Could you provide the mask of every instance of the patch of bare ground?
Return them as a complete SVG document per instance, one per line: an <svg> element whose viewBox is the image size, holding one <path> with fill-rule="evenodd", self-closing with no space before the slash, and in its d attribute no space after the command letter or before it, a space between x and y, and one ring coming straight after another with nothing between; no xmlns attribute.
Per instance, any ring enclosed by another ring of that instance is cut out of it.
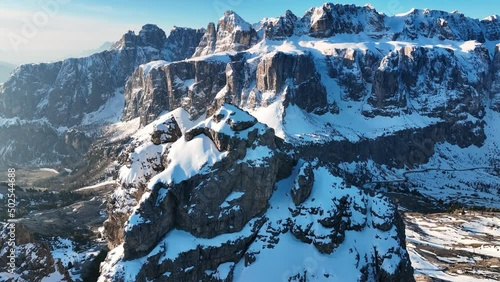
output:
<svg viewBox="0 0 500 282"><path fill-rule="evenodd" d="M35 233L44 236L58 236L66 238L83 237L90 239L100 238L98 229L103 223L107 216L105 212L106 208L105 198L101 196L96 196L89 200L80 201L64 207L43 211L36 211L26 215L17 221L26 226Z"/></svg>
<svg viewBox="0 0 500 282"><path fill-rule="evenodd" d="M407 245L415 272L417 281L500 281L500 213L494 212L480 212L462 211L454 213L435 213L431 214L411 213L404 213L406 227Z"/></svg>
<svg viewBox="0 0 500 282"><path fill-rule="evenodd" d="M16 181L16 185L24 189L47 190L47 187L45 187L38 185L38 182L47 180L55 177L58 175L57 171L50 169L36 169L32 170L16 170L15 177ZM8 181L7 173L0 173L0 183Z"/></svg>

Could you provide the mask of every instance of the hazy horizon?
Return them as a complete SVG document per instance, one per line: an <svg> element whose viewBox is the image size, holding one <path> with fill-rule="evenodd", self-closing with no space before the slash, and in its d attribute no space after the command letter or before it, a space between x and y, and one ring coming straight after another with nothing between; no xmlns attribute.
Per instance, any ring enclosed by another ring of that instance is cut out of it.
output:
<svg viewBox="0 0 500 282"><path fill-rule="evenodd" d="M94 0L85 1L81 0L26 0L21 3L11 0L0 3L0 17L3 23L0 28L0 61L17 65L25 63L34 63L55 61L81 54L86 51L98 49L102 44L108 41L114 42L120 39L123 34L130 30L138 32L145 23L156 24L167 32L175 25L197 28L205 27L210 22L216 22L226 9L234 10L250 23L255 23L266 17L276 17L282 15L288 8L301 17L308 8L319 6L328 1L310 1L297 3L284 0L278 0L271 3L265 2L266 10L261 9L262 1L256 0L245 1L241 0L218 0L212 1L192 0L180 2L151 0L145 3L128 0L123 1L111 0L104 3ZM462 1L407 1L394 0L390 1L375 0L370 3L380 12L390 15L407 12L413 7L450 11L457 10L472 18L483 18L496 13L487 0L477 1L473 3ZM336 1L344 4L365 5L368 1Z"/></svg>

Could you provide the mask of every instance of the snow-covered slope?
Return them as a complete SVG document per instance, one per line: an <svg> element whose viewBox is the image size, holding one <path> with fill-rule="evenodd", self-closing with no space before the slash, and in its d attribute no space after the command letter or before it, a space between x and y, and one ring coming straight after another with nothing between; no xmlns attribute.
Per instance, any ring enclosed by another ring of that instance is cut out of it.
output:
<svg viewBox="0 0 500 282"><path fill-rule="evenodd" d="M139 34L127 33L111 50L88 57L55 63L23 66L0 90L0 155L7 159L17 153L15 162L56 163L64 158L87 165L78 172L89 182L101 169L115 170L120 186L110 198L104 233L111 251L101 269L100 281L234 281L265 280L413 281L413 275L405 245L404 226L397 211L419 209L421 202L438 210L459 205L498 208L500 137L497 132L500 113L500 24L495 16L480 21L455 12L416 10L390 17L369 6L327 4L308 10L301 18L288 11L282 16L250 24L230 10L204 30L174 29L168 38L155 25L146 25ZM429 261L422 262L413 244L411 256L421 273ZM380 192L390 196L400 204L396 206Z"/></svg>
<svg viewBox="0 0 500 282"><path fill-rule="evenodd" d="M498 281L500 275L498 271L498 263L500 255L500 243L498 239L500 235L500 219L498 214L485 212L472 212L468 211L463 213L426 215L410 213L406 217L408 250L417 276L425 276L450 281L479 281L483 282Z"/></svg>
<svg viewBox="0 0 500 282"><path fill-rule="evenodd" d="M117 222L113 222L118 213L130 215L121 228L123 235L114 241L115 246L103 265L100 281L143 281L160 278L166 281L193 280L234 281L290 279L305 279L317 281L336 279L345 281L382 279L386 281L411 281L413 277L404 243L403 225L394 205L381 195L372 195L354 187L348 187L340 177L333 176L327 167L315 161L310 163L300 160L292 169L292 163L276 146L273 131L242 110L226 103L210 117L184 132L182 137L164 145L156 145L145 139L130 156L164 168L159 170L132 165L121 169L122 188L114 193L114 202L123 204L127 210L118 211L116 206L111 207L107 233L114 234ZM148 185L134 197L139 201L123 201L123 194L138 192L130 184L139 179ZM154 177L136 178L134 171L157 173ZM145 148L150 152L163 152L157 157L146 157ZM274 185L275 179L281 175L286 178Z"/></svg>
<svg viewBox="0 0 500 282"><path fill-rule="evenodd" d="M357 210L364 205L379 209L388 201L353 188L347 189L337 175L342 175L352 183L371 189L375 186L390 192L398 182L425 195L448 201L457 200L472 205L495 206L497 176L490 164L498 162L490 150L497 148L498 136L491 131L499 114L492 106L492 85L487 81L497 72L493 63L497 55L495 21L461 20L462 14L417 10L393 17L378 14L373 8L326 4L310 10L301 19L288 12L280 18L266 19L250 27L232 12L227 12L217 25L211 24L193 58L180 62L165 63L157 62L139 68L129 82L126 107L130 119L139 117L144 125L149 123L165 109L172 110L180 106L197 118L206 113L215 119L228 102L246 110L261 122L274 129L276 136L284 140L283 149L294 147L289 153L295 158L305 158L310 167L308 176L298 177L305 161L295 164L292 175L278 183L265 213L266 223L248 219L235 230L225 230L218 226L207 232L190 226L191 219L178 214L198 212L190 201L178 210L179 197L173 192L179 184L194 195L220 176L210 168L230 158L213 151L221 144L216 133L223 127L212 128L218 121L206 120L196 132L206 134L195 146L190 134L161 150L163 167L140 185L145 192L136 197L137 201L128 202L130 218L121 220L121 233L112 240L115 248L104 265L101 280L146 278L149 273L161 274L163 279L206 279L244 281L261 273L263 279L268 277L318 280L336 277L342 280L371 279L396 273L406 273L404 268L390 269L399 262L379 260L380 266L373 270L370 258L378 257L375 250L400 254L389 256L404 264L405 250L396 238L389 227L379 230L373 221L382 211ZM212 249L215 254L236 248L242 244L249 245L248 250L228 260L219 257L211 263L189 264L189 257ZM440 170L432 170L433 165L446 162L451 172L461 175L455 181L470 191L457 198L457 188L446 187ZM338 204L347 209L348 224L335 227L336 233L321 224L328 209L339 215ZM230 208L238 215L241 206L237 204L242 190L216 196L219 209ZM244 47L234 45L237 32L256 30L260 40ZM480 182L493 190L482 191L466 182L480 174L486 168ZM485 168L471 167L462 160L459 172L456 165L458 158L476 163L488 163ZM288 249L298 249L311 255L307 257L286 255ZM201 223L204 216L218 218L223 214L209 210L203 217L193 216ZM329 199L337 195L346 201L330 206ZM270 269L268 261L277 261L284 256L290 258ZM391 243L380 245L369 237L387 238ZM373 244L355 250L358 240L369 241ZM150 212L154 205L163 207L159 216ZM152 234L155 239L137 240L143 233ZM316 157L327 163L330 170L314 162ZM360 256L368 258L367 264L355 263ZM346 265L335 261L353 255ZM159 221L169 232L155 230ZM303 263L312 257L314 270ZM187 150L201 157L185 156ZM326 271L326 264L340 266ZM170 213L175 213L181 222L171 218ZM169 248L174 241L183 243ZM387 211L395 217L392 206ZM337 244L331 236L339 237ZM261 154L267 150L255 150Z"/></svg>

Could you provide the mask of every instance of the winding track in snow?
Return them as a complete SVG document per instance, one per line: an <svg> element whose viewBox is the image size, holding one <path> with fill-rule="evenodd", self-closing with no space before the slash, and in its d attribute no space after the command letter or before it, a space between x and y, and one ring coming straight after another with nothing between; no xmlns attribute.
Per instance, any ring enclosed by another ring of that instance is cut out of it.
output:
<svg viewBox="0 0 500 282"><path fill-rule="evenodd" d="M419 170L415 170L407 171L402 174L404 178L402 179L385 180L377 181L373 181L365 183L365 185L370 184L392 183L397 182L404 182L408 181L408 174L421 173L432 171L445 171L454 172L467 171L471 171L483 169L494 169L494 167L490 167L484 166L486 167L477 167L462 169L448 169L434 168L430 168Z"/></svg>

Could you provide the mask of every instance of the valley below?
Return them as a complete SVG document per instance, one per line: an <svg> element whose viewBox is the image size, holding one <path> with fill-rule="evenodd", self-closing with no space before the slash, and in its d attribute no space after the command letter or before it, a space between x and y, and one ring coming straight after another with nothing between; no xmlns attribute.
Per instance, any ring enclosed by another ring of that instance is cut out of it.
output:
<svg viewBox="0 0 500 282"><path fill-rule="evenodd" d="M407 245L417 281L498 281L500 277L499 265L500 261L500 213L496 213L481 211L462 210L449 213L422 214L418 213L405 213Z"/></svg>

